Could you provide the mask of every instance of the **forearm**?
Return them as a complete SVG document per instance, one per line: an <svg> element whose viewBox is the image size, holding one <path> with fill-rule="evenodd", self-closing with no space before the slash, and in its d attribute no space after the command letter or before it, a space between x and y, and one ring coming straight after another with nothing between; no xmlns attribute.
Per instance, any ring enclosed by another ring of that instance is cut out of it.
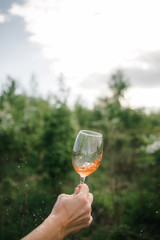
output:
<svg viewBox="0 0 160 240"><path fill-rule="evenodd" d="M92 219L91 212L91 205L93 201L93 196L90 192L89 194L89 189L87 185L83 184L76 188L74 194L70 195L64 194L59 195L57 200L53 208L51 213L45 221L33 231L21 240L63 240L66 236L77 233L78 232L82 229L87 227L91 224L93 217Z"/></svg>
<svg viewBox="0 0 160 240"><path fill-rule="evenodd" d="M40 225L30 233L21 240L62 240L63 238L63 230L60 224L59 220L52 215L48 215L50 216Z"/></svg>

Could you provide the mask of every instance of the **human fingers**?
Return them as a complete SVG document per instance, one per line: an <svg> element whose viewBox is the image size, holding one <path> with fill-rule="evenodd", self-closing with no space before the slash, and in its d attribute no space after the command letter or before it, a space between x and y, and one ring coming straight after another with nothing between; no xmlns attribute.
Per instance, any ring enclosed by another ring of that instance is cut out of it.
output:
<svg viewBox="0 0 160 240"><path fill-rule="evenodd" d="M90 204L92 204L93 200L93 198L94 198L92 193L89 193L88 199Z"/></svg>
<svg viewBox="0 0 160 240"><path fill-rule="evenodd" d="M90 220L89 218L88 225L90 225L92 223L93 219L93 218L90 214Z"/></svg>
<svg viewBox="0 0 160 240"><path fill-rule="evenodd" d="M86 218L86 216L83 220L82 218L80 222L78 218L78 221L74 222L75 223L74 226L70 232L70 234L74 234L78 232L82 229L89 227L93 220L93 217L91 215L89 216Z"/></svg>
<svg viewBox="0 0 160 240"><path fill-rule="evenodd" d="M76 195L80 192L81 186L82 185L79 185L75 188L74 195Z"/></svg>
<svg viewBox="0 0 160 240"><path fill-rule="evenodd" d="M86 184L81 184L81 186L80 184L81 188L79 193L84 195L87 196L88 196L89 190L88 186Z"/></svg>
<svg viewBox="0 0 160 240"><path fill-rule="evenodd" d="M93 220L93 217L91 215L87 217L81 224L82 224L82 228L86 228L89 227Z"/></svg>
<svg viewBox="0 0 160 240"><path fill-rule="evenodd" d="M62 194L59 195L57 199L57 201L60 201L64 199L69 198L72 196L67 194L62 193Z"/></svg>

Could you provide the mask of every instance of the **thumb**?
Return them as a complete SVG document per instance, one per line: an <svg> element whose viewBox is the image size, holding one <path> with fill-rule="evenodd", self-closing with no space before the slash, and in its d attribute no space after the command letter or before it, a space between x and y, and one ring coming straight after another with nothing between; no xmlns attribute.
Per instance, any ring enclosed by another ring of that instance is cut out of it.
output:
<svg viewBox="0 0 160 240"><path fill-rule="evenodd" d="M85 194L83 195L88 195L89 191L89 189L87 185L85 184L81 184L80 187L80 193Z"/></svg>
<svg viewBox="0 0 160 240"><path fill-rule="evenodd" d="M81 186L82 185L79 185L75 188L74 195L76 195L80 192Z"/></svg>

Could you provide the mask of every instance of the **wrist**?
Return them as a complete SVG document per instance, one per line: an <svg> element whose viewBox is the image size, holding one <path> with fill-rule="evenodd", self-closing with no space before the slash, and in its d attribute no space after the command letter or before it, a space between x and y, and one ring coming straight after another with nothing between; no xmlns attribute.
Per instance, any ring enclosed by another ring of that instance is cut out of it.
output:
<svg viewBox="0 0 160 240"><path fill-rule="evenodd" d="M46 240L63 240L64 236L65 237L63 224L60 217L55 215L51 213L47 218L42 225L44 229L45 228L48 229L48 234L50 237L50 238Z"/></svg>

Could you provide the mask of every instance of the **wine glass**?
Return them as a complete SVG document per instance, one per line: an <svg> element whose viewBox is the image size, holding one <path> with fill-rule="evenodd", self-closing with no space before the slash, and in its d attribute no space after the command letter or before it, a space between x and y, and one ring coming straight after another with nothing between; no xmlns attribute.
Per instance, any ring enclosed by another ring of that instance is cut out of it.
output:
<svg viewBox="0 0 160 240"><path fill-rule="evenodd" d="M85 180L86 176L87 176L94 172L99 166L102 159L103 149L103 142L102 134L97 132L86 130L80 130L80 131L77 136L74 145L72 155L72 163L74 168L80 176L80 183L83 184Z"/></svg>

